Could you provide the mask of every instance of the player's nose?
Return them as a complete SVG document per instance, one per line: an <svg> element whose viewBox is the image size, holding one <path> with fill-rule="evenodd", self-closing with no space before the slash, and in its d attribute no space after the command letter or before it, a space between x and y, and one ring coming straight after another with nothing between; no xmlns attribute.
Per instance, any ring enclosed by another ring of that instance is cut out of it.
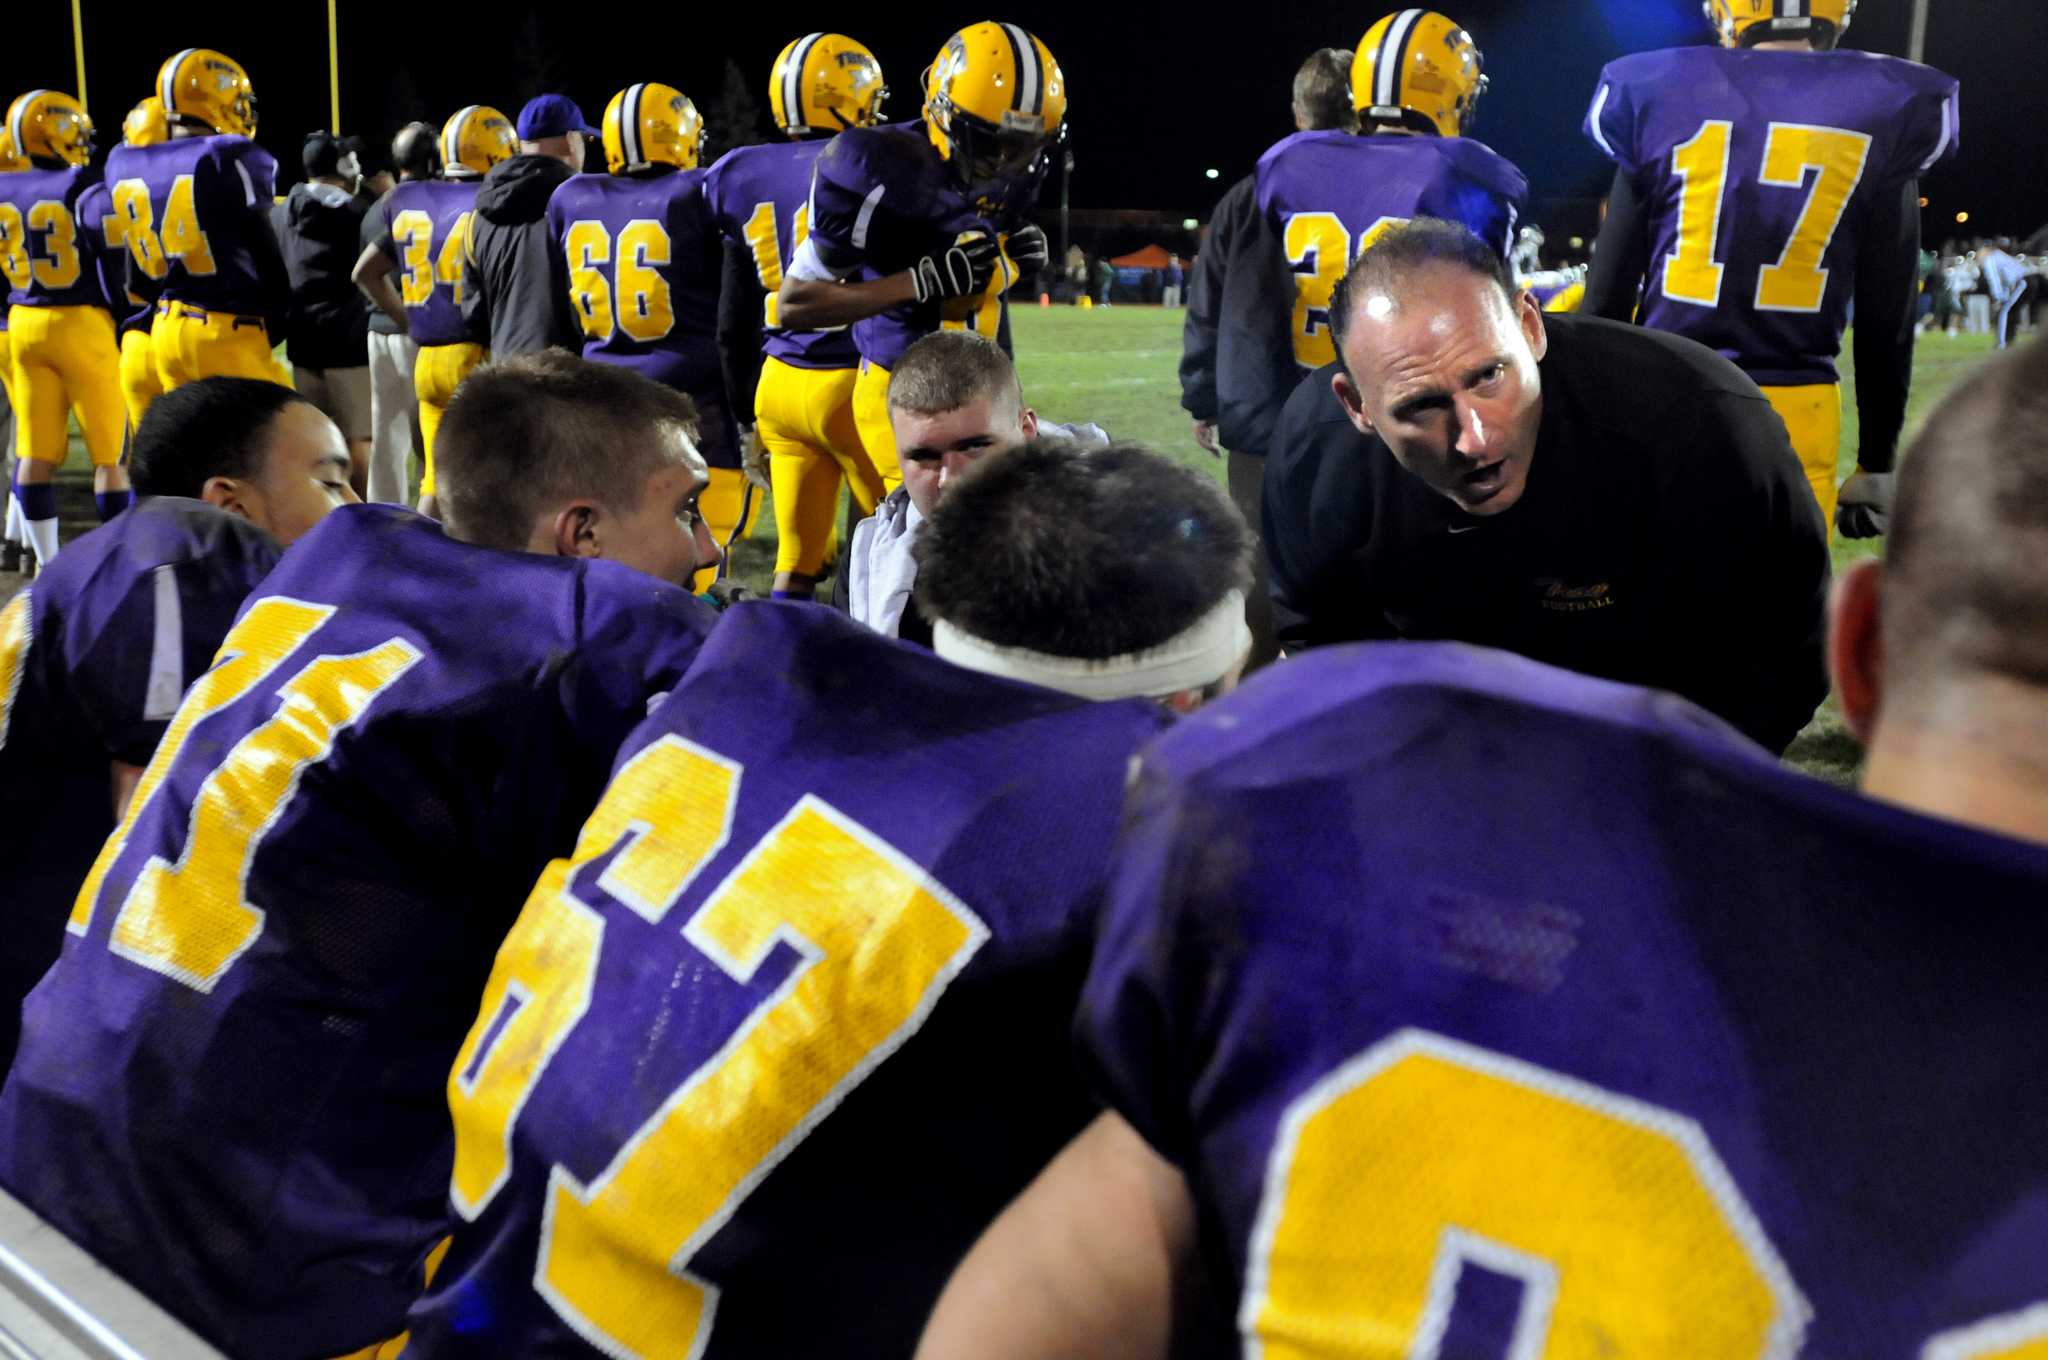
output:
<svg viewBox="0 0 2048 1360"><path fill-rule="evenodd" d="M1491 430L1478 404L1463 398L1454 400L1455 446L1458 452L1477 458L1483 458L1488 450L1491 434Z"/></svg>

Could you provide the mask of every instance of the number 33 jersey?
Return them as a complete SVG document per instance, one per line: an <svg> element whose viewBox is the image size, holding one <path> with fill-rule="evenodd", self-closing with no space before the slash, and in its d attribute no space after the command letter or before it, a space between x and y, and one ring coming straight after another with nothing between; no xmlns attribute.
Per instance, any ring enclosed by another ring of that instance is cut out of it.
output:
<svg viewBox="0 0 2048 1360"><path fill-rule="evenodd" d="M422 1258L446 1232L450 1128L441 1089L500 942L543 865L571 848L621 743L692 658L711 616L681 590L613 563L500 552L450 541L430 522L386 506L337 509L282 559L183 702L73 908L65 952L26 1002L21 1048L0 1100L0 1181L104 1263L233 1354L283 1357L336 1355L395 1335L418 1288Z"/></svg>
<svg viewBox="0 0 2048 1360"><path fill-rule="evenodd" d="M981 1229L1093 1112L1072 1064L1071 1019L1130 754L1168 719L1149 703L1092 703L969 673L810 605L748 604L727 612L685 680L629 744L573 855L548 868L500 954L475 1027L448 1077L458 1147L451 1192L465 1226L410 1323L412 1356L908 1357L944 1279Z"/></svg>
<svg viewBox="0 0 2048 1360"><path fill-rule="evenodd" d="M1630 55L1605 67L1585 121L1587 135L1646 191L1650 253L1640 319L1644 325L1681 334L1721 351L1763 385L1831 384L1854 289L1859 241L1873 204L1955 153L1958 142L1958 83L1936 70L1896 58L1853 52L1813 53L1692 47Z"/></svg>
<svg viewBox="0 0 2048 1360"><path fill-rule="evenodd" d="M1112 1104L1189 1177L1219 1277L1237 1282L1246 1353L1277 1356L1580 1356L1954 1360L2039 1354L2048 1329L2048 1087L2039 1078L2039 1037L2048 1030L2048 850L1912 814L1789 772L1685 702L1474 648L1411 644L1312 652L1193 717L1145 751L1081 1018L1082 1037Z"/></svg>

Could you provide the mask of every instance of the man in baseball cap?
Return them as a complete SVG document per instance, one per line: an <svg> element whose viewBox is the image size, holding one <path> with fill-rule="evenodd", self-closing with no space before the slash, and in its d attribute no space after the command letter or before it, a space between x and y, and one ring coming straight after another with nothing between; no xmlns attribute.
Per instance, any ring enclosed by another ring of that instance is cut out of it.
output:
<svg viewBox="0 0 2048 1360"><path fill-rule="evenodd" d="M558 266L550 248L544 211L556 187L583 167L585 141L597 137L575 100L560 94L541 94L523 105L516 122L521 154L493 166L478 192L465 263L463 311L472 333L487 344L494 360L559 346L576 352L581 343Z"/></svg>

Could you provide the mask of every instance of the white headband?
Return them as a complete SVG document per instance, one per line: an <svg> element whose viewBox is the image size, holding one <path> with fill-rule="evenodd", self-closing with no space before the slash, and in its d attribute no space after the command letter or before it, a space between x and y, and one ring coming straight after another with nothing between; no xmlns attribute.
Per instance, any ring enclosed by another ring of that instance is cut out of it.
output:
<svg viewBox="0 0 2048 1360"><path fill-rule="evenodd" d="M1252 639L1244 618L1244 595L1234 589L1209 613L1181 633L1152 649L1099 660L1063 656L987 643L942 620L933 625L934 650L941 657L967 669L1036 684L1085 699L1160 698L1186 690L1203 688L1222 678L1248 651Z"/></svg>

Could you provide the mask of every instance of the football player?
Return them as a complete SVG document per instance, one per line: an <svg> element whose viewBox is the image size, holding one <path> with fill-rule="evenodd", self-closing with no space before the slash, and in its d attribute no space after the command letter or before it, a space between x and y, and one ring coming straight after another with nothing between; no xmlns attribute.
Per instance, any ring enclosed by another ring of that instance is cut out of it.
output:
<svg viewBox="0 0 2048 1360"><path fill-rule="evenodd" d="M155 308L146 300L127 289L125 264L128 255L124 215L112 211L111 186L105 186L110 214L104 221L104 236L111 254L121 268L110 276L109 299L117 303L127 301L126 311L117 310L120 351L120 380L130 431L136 430L153 399L164 390L157 374L152 339ZM123 121L123 144L132 147L155 146L169 139L169 129L161 97L152 95L139 102Z"/></svg>
<svg viewBox="0 0 2048 1360"><path fill-rule="evenodd" d="M1228 1283L1246 1356L1854 1356L1872 1360L1988 1360L2037 1354L2048 1335L2048 1204L2041 1195L2048 1102L2031 1040L2048 1022L2038 963L2048 952L2048 720L2048 557L2048 446L2041 417L2048 347L2001 362L1934 414L1904 465L1889 561L1860 563L1838 591L1831 652L1844 715L1870 747L1860 796L1782 768L1689 704L1476 649L1427 643L1296 659L1152 744L1138 762L1115 879L1079 1015L1084 1059L1117 1114L1086 1134L981 1242L935 1312L922 1360L1161 1355L1177 1265L1201 1257Z"/></svg>
<svg viewBox="0 0 2048 1360"><path fill-rule="evenodd" d="M100 178L90 167L94 128L83 107L72 96L39 89L16 97L7 112L10 138L32 168L0 178L0 259L9 283L9 325L15 408L20 427L17 487L26 532L40 566L47 566L59 549L54 476L67 454L69 417L75 412L93 467L95 503L103 522L129 503L128 471L120 465L123 424L118 349L100 267L104 252L97 212L80 213L81 198Z"/></svg>
<svg viewBox="0 0 2048 1360"><path fill-rule="evenodd" d="M1857 538L1882 533L1910 378L1919 267L1918 178L1957 151L1958 83L1940 72L1897 58L1833 50L1853 15L1856 0L1708 0L1706 8L1722 46L1678 48L1627 56L1605 67L1585 121L1586 132L1617 167L1582 310L1682 334L1718 349L1748 372L1782 416L1829 528ZM1837 495L1840 397L1836 360L1853 301L1859 420L1857 470Z"/></svg>
<svg viewBox="0 0 2048 1360"><path fill-rule="evenodd" d="M1283 405L1302 377L1336 358L1327 315L1331 294L1353 259L1391 226L1424 215L1460 222L1506 257L1528 188L1521 171L1484 145L1465 136L1486 86L1481 52L1469 35L1445 14L1408 8L1375 22L1356 46L1351 75L1352 101L1359 115L1359 136L1340 130L1298 132L1282 140L1261 156L1256 173L1256 229L1233 237L1243 260L1226 262L1216 360L1217 432L1225 449L1263 458Z"/></svg>
<svg viewBox="0 0 2048 1360"><path fill-rule="evenodd" d="M545 863L570 851L621 742L680 677L713 617L678 585L717 552L693 512L704 478L687 397L617 367L545 352L478 369L449 404L437 445L447 530L396 506L345 506L287 552L222 644L219 662L191 687L75 901L65 952L24 1004L20 1048L0 1100L0 1181L97 1258L231 1354L324 1358L390 1340L419 1289L426 1256L445 1234L452 1131L440 1092L502 937Z"/></svg>
<svg viewBox="0 0 2048 1360"><path fill-rule="evenodd" d="M1132 747L1167 721L1161 704L1087 700L1192 698L1226 683L1247 647L1240 600L1250 533L1211 479L1139 448L1040 442L985 461L961 480L930 520L923 588L960 665L893 643L827 609L770 602L729 611L682 683L632 739L574 854L550 865L500 954L476 1022L447 1079L458 1139L451 1194L467 1223L410 1324L419 1356L907 1356L949 1264L1030 1173L1032 1157L1083 1123L1068 1037L1085 937ZM1037 531L1048 516L1074 527L1072 541Z"/></svg>
<svg viewBox="0 0 2048 1360"><path fill-rule="evenodd" d="M0 571L20 571L25 564L33 570L33 552L27 544L16 487L15 457L19 423L14 411L11 343L6 325L7 306L0 306L0 395L7 403L5 448L0 448L6 476L6 502L4 528L0 528ZM10 132L0 122L0 176L31 169L30 163L16 152ZM12 261L12 253L20 247L11 234L0 229L0 274L10 278L19 269Z"/></svg>
<svg viewBox="0 0 2048 1360"><path fill-rule="evenodd" d="M1009 348L1005 290L1046 263L1048 247L1043 231L1026 221L1046 170L1049 150L1064 137L1068 92L1061 69L1044 43L1016 25L983 21L949 37L926 74L923 118L906 124L848 130L833 139L814 164L808 239L798 247L777 294L781 324L798 330L850 324L862 360L853 399L861 440L887 492L901 481L886 400L889 368L912 341L943 326L975 330Z"/></svg>
<svg viewBox="0 0 2048 1360"><path fill-rule="evenodd" d="M441 134L442 178L408 179L394 188L386 206L387 231L363 249L352 278L386 316L421 347L413 368L422 442L423 470L419 508L423 514L437 514L434 441L447 405L464 378L487 358L484 347L474 340L462 314L464 250L478 188L488 169L516 153L511 121L493 107L471 104L447 119ZM400 274L395 288L389 276Z"/></svg>
<svg viewBox="0 0 2048 1360"><path fill-rule="evenodd" d="M862 516L871 513L882 494L881 477L866 452L852 406L859 354L846 327L801 332L780 326L776 295L796 251L809 233L809 192L813 166L828 139L845 130L879 124L888 86L870 49L843 34L813 33L788 44L776 58L768 91L772 113L787 142L737 148L718 160L705 179L704 191L727 243L719 338L730 393L743 424L742 445L766 452L777 531L774 592L778 597L809 598L827 556L842 478Z"/></svg>
<svg viewBox="0 0 2048 1360"><path fill-rule="evenodd" d="M154 407L132 441L131 468L139 498L130 512L83 536L0 612L0 819L16 848L0 861L0 898L8 903L10 939L0 971L0 1072L11 1058L22 998L58 954L72 902L187 687L210 664L241 604L289 545L337 504L348 503L347 454L332 423L286 388L257 380L217 378L186 385Z"/></svg>
<svg viewBox="0 0 2048 1360"><path fill-rule="evenodd" d="M175 54L159 70L156 89L169 129L169 140L151 145L116 147L108 157L106 178L112 187L114 210L124 216L130 290L156 302L151 342L159 381L166 390L204 376L243 376L289 384L289 375L272 353L274 339L282 339L288 282L270 221L276 178L276 161L252 140L257 124L255 96L244 68L218 51L195 47Z"/></svg>
<svg viewBox="0 0 2048 1360"><path fill-rule="evenodd" d="M704 127L694 103L673 86L640 82L613 95L599 123L608 173L576 175L556 187L546 206L548 231L588 359L626 366L689 395L699 412L698 446L711 472L700 511L715 540L727 546L746 530L758 505L742 472L737 428L726 397L716 341L722 254L718 230L704 195L704 172L698 169Z"/></svg>

